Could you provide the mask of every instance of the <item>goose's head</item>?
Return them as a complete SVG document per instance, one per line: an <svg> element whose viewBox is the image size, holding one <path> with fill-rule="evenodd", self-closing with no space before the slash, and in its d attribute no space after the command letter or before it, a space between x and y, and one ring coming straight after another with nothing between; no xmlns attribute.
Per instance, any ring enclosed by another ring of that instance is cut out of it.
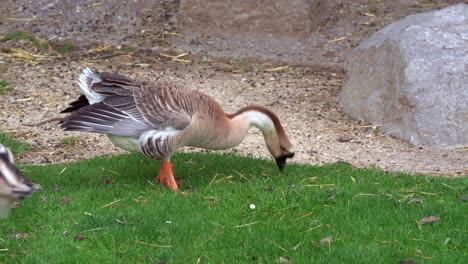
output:
<svg viewBox="0 0 468 264"><path fill-rule="evenodd" d="M267 109L263 107L257 106L249 106L243 111L249 113L249 117L251 124L257 127L261 130L264 137L267 148L270 153L275 159L277 165L280 171L284 171L283 170L286 164L286 159L294 157L294 147L287 136L284 129L281 124L278 117L274 113Z"/></svg>
<svg viewBox="0 0 468 264"><path fill-rule="evenodd" d="M7 148L0 144L0 198L5 199L23 199L27 197L32 194L34 188L32 184L14 165L14 159L11 151Z"/></svg>
<svg viewBox="0 0 468 264"><path fill-rule="evenodd" d="M267 147L268 150L275 159L277 165L280 171L284 171L283 170L286 164L286 159L294 157L294 148L292 144L289 140L281 126L280 131L272 132L268 134L264 134Z"/></svg>

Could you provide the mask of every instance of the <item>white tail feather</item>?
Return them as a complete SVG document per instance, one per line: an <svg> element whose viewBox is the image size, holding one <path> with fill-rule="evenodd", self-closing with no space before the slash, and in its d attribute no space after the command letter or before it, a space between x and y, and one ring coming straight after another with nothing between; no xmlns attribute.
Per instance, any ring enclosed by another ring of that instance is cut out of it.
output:
<svg viewBox="0 0 468 264"><path fill-rule="evenodd" d="M98 75L89 68L85 68L87 69L84 69L79 78L79 86L82 92L86 97L90 104L94 104L100 102L104 99L104 96L92 90L92 86L93 84L101 82L102 80Z"/></svg>

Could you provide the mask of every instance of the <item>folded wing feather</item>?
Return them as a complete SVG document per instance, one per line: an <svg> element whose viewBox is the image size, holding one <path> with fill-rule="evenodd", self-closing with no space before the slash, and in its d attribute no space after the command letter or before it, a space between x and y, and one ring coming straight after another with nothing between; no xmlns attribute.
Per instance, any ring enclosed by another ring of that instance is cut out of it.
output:
<svg viewBox="0 0 468 264"><path fill-rule="evenodd" d="M152 130L160 131L169 128L181 130L188 126L192 120L190 115L180 107L172 97L171 88L166 86L160 87L153 85L142 84L117 74L88 72L87 74L92 76L93 80L83 80L80 85L85 84L89 85L88 90L102 96L102 100L93 104L84 106L82 98L74 102L68 110L75 110L72 114L62 120L61 127L67 130L102 133L120 136L125 136L138 137L143 131Z"/></svg>

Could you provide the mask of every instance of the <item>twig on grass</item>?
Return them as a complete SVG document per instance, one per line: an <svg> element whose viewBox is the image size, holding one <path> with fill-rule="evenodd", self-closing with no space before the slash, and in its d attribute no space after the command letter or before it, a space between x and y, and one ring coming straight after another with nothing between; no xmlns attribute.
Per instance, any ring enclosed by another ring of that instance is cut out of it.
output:
<svg viewBox="0 0 468 264"><path fill-rule="evenodd" d="M254 222L246 224L236 226L232 227L229 228L231 229L235 229L244 227L252 225L259 223L259 221L255 221L257 222Z"/></svg>
<svg viewBox="0 0 468 264"><path fill-rule="evenodd" d="M232 170L244 179L248 181L250 180L241 173L235 170Z"/></svg>
<svg viewBox="0 0 468 264"><path fill-rule="evenodd" d="M151 185L155 186L155 183L151 182L153 181L148 180L147 182Z"/></svg>
<svg viewBox="0 0 468 264"><path fill-rule="evenodd" d="M304 187L321 187L319 188L328 187L333 187L337 185L335 184L306 184L308 185L304 185Z"/></svg>
<svg viewBox="0 0 468 264"><path fill-rule="evenodd" d="M453 189L455 188L447 184L443 183L440 184L443 185L452 189Z"/></svg>
<svg viewBox="0 0 468 264"><path fill-rule="evenodd" d="M432 257L430 257L417 254L413 254L413 256L415 256L420 257L424 259L431 260L434 258Z"/></svg>
<svg viewBox="0 0 468 264"><path fill-rule="evenodd" d="M320 224L316 226L302 232L300 233L304 233L309 232L318 228L322 227L323 225L324 224Z"/></svg>
<svg viewBox="0 0 468 264"><path fill-rule="evenodd" d="M78 246L79 245L77 245L70 243L67 242L67 244L71 245L81 250L83 250L83 248Z"/></svg>
<svg viewBox="0 0 468 264"><path fill-rule="evenodd" d="M209 186L211 186L219 174L217 172L211 181L208 185Z"/></svg>
<svg viewBox="0 0 468 264"><path fill-rule="evenodd" d="M210 237L203 242L195 246L195 248L197 248L203 245L209 241L213 238L213 236L217 234L216 232L215 232L211 234Z"/></svg>
<svg viewBox="0 0 468 264"><path fill-rule="evenodd" d="M377 194L365 193L361 193L357 195L352 198L353 199L354 199L361 196L381 196Z"/></svg>
<svg viewBox="0 0 468 264"><path fill-rule="evenodd" d="M292 221L297 221L302 219L308 217L314 213L315 212L311 212L309 213L308 213L302 216L297 218L294 220Z"/></svg>
<svg viewBox="0 0 468 264"><path fill-rule="evenodd" d="M427 174L439 174L437 175L443 174L447 175L464 174L468 174L468 168L461 168L461 169L450 171L416 171L416 173Z"/></svg>
<svg viewBox="0 0 468 264"><path fill-rule="evenodd" d="M280 209L279 210L279 211L283 211L287 210L291 208L297 207L300 205L297 204L295 205L294 205Z"/></svg>
<svg viewBox="0 0 468 264"><path fill-rule="evenodd" d="M413 189L411 190L401 190L398 192L405 193L416 193L428 195L433 196L438 196L443 193L430 193L422 191L416 191Z"/></svg>
<svg viewBox="0 0 468 264"><path fill-rule="evenodd" d="M97 228L85 230L82 232L88 232L97 231L109 228L107 227L100 227L102 228Z"/></svg>
<svg viewBox="0 0 468 264"><path fill-rule="evenodd" d="M217 184L221 182L230 182L231 179L235 177L231 175L229 176L228 176L224 178L217 180L216 183Z"/></svg>
<svg viewBox="0 0 468 264"><path fill-rule="evenodd" d="M101 209L112 205L116 203L121 201L123 199L118 199L101 207L99 208Z"/></svg>
<svg viewBox="0 0 468 264"><path fill-rule="evenodd" d="M409 194L404 196L400 199L397 201L400 203L408 199L413 197L414 195L414 193Z"/></svg>
<svg viewBox="0 0 468 264"><path fill-rule="evenodd" d="M283 247L279 245L272 241L270 241L271 243L277 247L285 252L290 252L287 250Z"/></svg>
<svg viewBox="0 0 468 264"><path fill-rule="evenodd" d="M64 167L60 172L59 175L60 175L68 169L68 167Z"/></svg>
<svg viewBox="0 0 468 264"><path fill-rule="evenodd" d="M201 167L192 171L193 172L201 171L205 169L205 167Z"/></svg>
<svg viewBox="0 0 468 264"><path fill-rule="evenodd" d="M112 170L108 169L108 171L114 174L121 176L119 173Z"/></svg>
<svg viewBox="0 0 468 264"><path fill-rule="evenodd" d="M299 242L296 246L293 247L293 251L296 251L300 246L303 242Z"/></svg>
<svg viewBox="0 0 468 264"><path fill-rule="evenodd" d="M175 246L171 245L162 245L149 243L141 241L138 242L141 244L148 245L153 247L160 248L172 248Z"/></svg>

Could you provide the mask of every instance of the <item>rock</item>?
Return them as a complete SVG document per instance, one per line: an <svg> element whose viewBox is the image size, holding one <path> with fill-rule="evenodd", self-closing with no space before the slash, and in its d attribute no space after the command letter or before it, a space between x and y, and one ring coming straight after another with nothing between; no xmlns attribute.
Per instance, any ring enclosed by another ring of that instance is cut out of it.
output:
<svg viewBox="0 0 468 264"><path fill-rule="evenodd" d="M422 225L424 225L430 223L436 222L440 220L440 218L435 216L431 216L423 218L418 222L418 223Z"/></svg>
<svg viewBox="0 0 468 264"><path fill-rule="evenodd" d="M351 141L354 137L352 133L348 132L349 133L346 133L343 135L339 137L338 137L337 141L340 142L347 142Z"/></svg>
<svg viewBox="0 0 468 264"><path fill-rule="evenodd" d="M337 99L345 112L357 119L381 125L383 131L416 145L438 148L454 148L468 145L468 5L462 3L439 10L426 13L411 15L380 30L353 50L346 60L345 66L346 74L341 91Z"/></svg>
<svg viewBox="0 0 468 264"><path fill-rule="evenodd" d="M320 240L321 245L322 244L329 244L334 240L330 237L327 237Z"/></svg>
<svg viewBox="0 0 468 264"><path fill-rule="evenodd" d="M324 11L328 8L328 1L320 0L302 1L304 0L292 0L288 1L278 0L260 0L256 1L244 0L229 1L221 0L182 0L177 18L179 27L204 32L209 34L230 32L230 34L243 32L280 35L306 36L313 30L320 26L320 22L326 18Z"/></svg>
<svg viewBox="0 0 468 264"><path fill-rule="evenodd" d="M460 201L465 201L463 202L468 201L468 196L464 195L460 195L459 198Z"/></svg>
<svg viewBox="0 0 468 264"><path fill-rule="evenodd" d="M324 68L337 66L334 62L320 59L327 52L323 49L317 49L328 40L316 32L325 27L329 20L334 7L345 1L339 0L312 0L308 1L298 0L260 0L256 1L244 0L229 1L221 0L181 0L179 11L177 15L177 27L182 35L174 40L175 45L182 50L189 51L193 53L202 53L208 49L210 56L226 58L242 58L242 57L309 64L315 65L319 64Z"/></svg>

